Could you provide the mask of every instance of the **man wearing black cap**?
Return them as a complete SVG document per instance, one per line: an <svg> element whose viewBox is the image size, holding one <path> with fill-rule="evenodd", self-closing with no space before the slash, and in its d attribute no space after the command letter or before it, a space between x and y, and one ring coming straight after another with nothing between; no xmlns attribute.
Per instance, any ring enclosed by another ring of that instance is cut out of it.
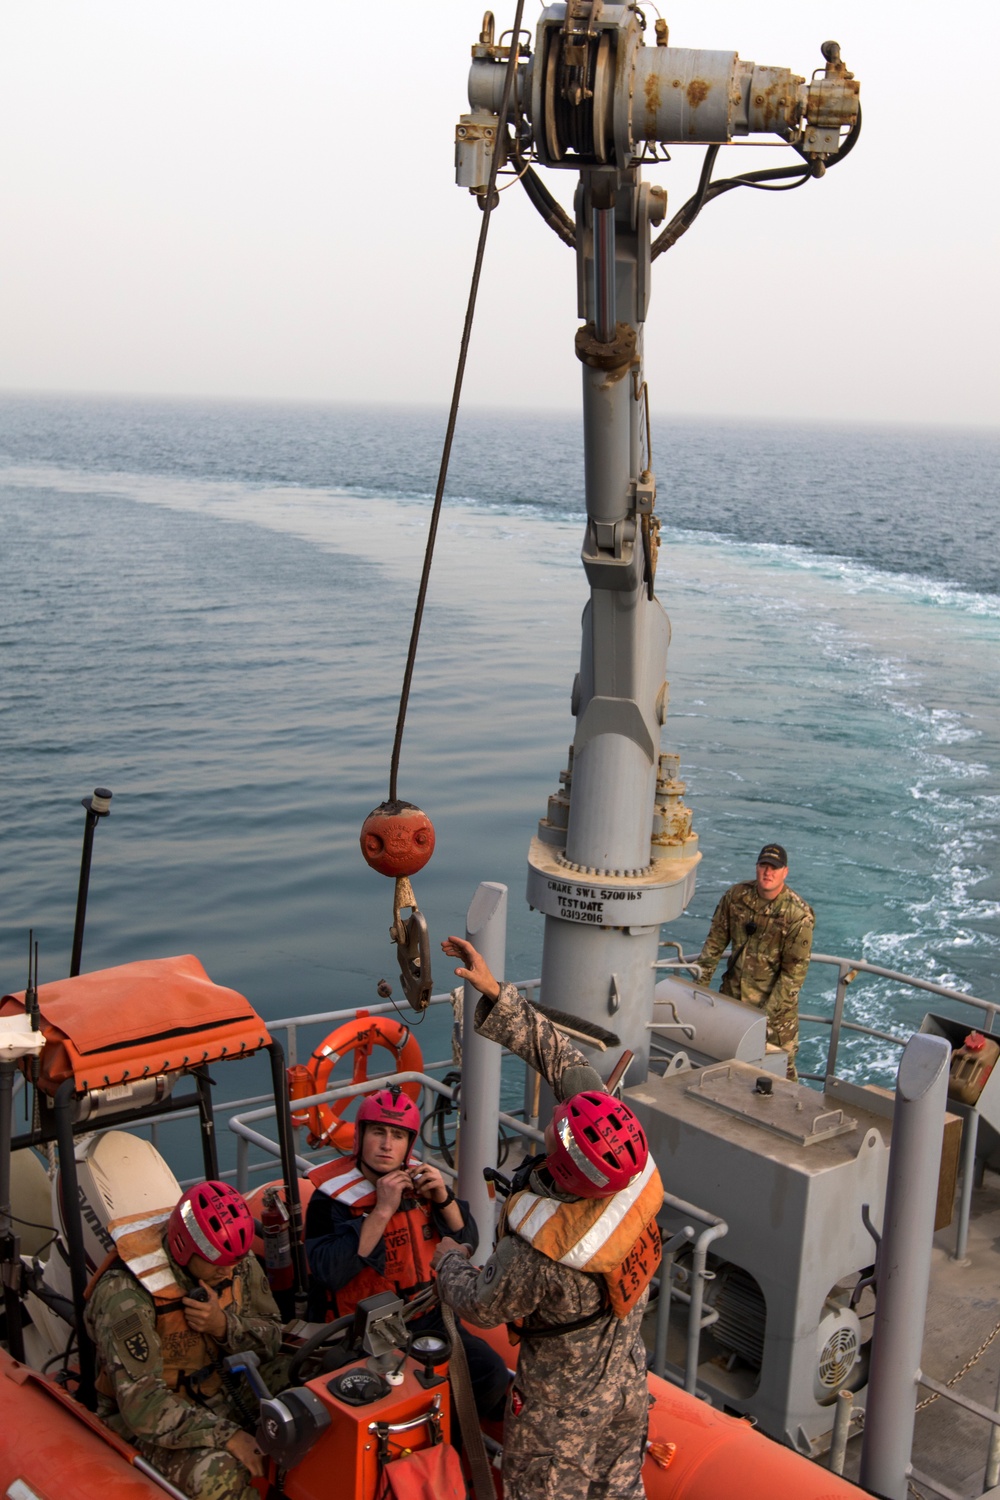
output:
<svg viewBox="0 0 1000 1500"><path fill-rule="evenodd" d="M731 952L719 993L767 1012L767 1041L782 1048L788 1054L787 1077L796 1080L795 1057L798 1045L798 994L808 969L815 920L813 909L785 884L788 871L788 854L780 844L766 844L757 859L755 880L732 885L719 902L699 958L702 984L709 984L723 951L731 944Z"/></svg>

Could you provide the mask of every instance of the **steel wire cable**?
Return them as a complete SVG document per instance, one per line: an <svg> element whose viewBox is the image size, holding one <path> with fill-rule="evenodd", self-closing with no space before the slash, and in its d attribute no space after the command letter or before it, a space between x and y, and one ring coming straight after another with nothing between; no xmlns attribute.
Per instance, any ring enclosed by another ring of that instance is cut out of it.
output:
<svg viewBox="0 0 1000 1500"><path fill-rule="evenodd" d="M438 479L436 487L401 692L390 766L389 802L397 802L397 782L402 740L433 556L456 424L487 238L496 192L496 183L500 159L501 133L506 121L519 54L519 40L524 0L517 0L513 30L488 182L483 203L483 215L477 247Z"/></svg>

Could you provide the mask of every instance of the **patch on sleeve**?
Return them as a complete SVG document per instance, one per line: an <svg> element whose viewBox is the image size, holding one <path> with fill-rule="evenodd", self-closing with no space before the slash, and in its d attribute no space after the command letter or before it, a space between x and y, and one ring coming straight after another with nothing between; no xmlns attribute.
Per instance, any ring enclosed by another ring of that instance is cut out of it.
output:
<svg viewBox="0 0 1000 1500"><path fill-rule="evenodd" d="M124 1347L136 1362L145 1363L149 1360L150 1351L148 1342L144 1333L138 1332L123 1340Z"/></svg>
<svg viewBox="0 0 1000 1500"><path fill-rule="evenodd" d="M144 1373L143 1367L149 1362L152 1353L142 1318L134 1312L118 1320L113 1326L112 1333L119 1356L127 1371L134 1375Z"/></svg>
<svg viewBox="0 0 1000 1500"><path fill-rule="evenodd" d="M519 1246L513 1236L505 1235L499 1242L492 1255L479 1273L477 1284L477 1291L484 1302L491 1302L497 1293L501 1293L502 1286L516 1260Z"/></svg>

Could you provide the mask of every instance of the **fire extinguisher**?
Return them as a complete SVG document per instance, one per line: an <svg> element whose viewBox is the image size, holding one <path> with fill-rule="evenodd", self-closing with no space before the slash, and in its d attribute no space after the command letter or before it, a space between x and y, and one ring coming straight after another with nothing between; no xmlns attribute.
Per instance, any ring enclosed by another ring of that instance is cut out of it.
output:
<svg viewBox="0 0 1000 1500"><path fill-rule="evenodd" d="M294 1282L288 1210L277 1187L271 1186L264 1190L260 1223L264 1248L264 1256L267 1279L273 1293L285 1292L292 1288Z"/></svg>

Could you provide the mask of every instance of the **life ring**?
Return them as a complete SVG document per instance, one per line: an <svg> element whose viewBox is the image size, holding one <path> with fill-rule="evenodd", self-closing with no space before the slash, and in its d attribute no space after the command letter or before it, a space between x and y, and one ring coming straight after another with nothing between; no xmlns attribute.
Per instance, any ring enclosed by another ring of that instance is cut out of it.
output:
<svg viewBox="0 0 1000 1500"><path fill-rule="evenodd" d="M327 1036L315 1049L307 1065L311 1080L309 1094L318 1094L327 1090L329 1077L340 1058L353 1051L354 1055L352 1083L366 1082L368 1075L368 1060L375 1045L383 1047L394 1056L393 1072L423 1071L422 1051L409 1026L389 1017L372 1017L365 1011L359 1011L353 1021L345 1023ZM342 1152L351 1151L354 1139L354 1123L340 1118L354 1096L349 1096L308 1108L309 1146L331 1145ZM416 1102L422 1085L414 1082L403 1084L403 1091Z"/></svg>

